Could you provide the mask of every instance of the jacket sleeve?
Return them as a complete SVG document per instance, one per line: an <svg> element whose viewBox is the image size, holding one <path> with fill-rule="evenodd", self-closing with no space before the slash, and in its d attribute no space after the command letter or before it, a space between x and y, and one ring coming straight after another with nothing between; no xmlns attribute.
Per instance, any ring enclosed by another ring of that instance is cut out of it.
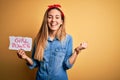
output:
<svg viewBox="0 0 120 80"><path fill-rule="evenodd" d="M64 61L63 66L65 70L70 69L72 66L72 64L70 64L69 59L72 54L73 43L72 45L73 41L71 36L67 36L66 45L66 55Z"/></svg>
<svg viewBox="0 0 120 80"><path fill-rule="evenodd" d="M31 58L33 61L33 65L29 65L27 62L27 66L31 69L36 68L38 65L38 61L34 59L34 56L36 48L35 42L32 49L32 54Z"/></svg>

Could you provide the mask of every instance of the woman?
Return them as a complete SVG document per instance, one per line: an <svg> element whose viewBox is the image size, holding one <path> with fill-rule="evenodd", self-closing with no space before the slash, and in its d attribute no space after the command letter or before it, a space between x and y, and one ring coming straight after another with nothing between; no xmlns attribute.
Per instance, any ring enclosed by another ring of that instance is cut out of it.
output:
<svg viewBox="0 0 120 80"><path fill-rule="evenodd" d="M73 54L72 51L72 37L68 34L66 33L65 28L65 18L64 14L60 8L62 6L58 5L50 5L48 9L46 10L42 24L40 29L35 39L34 48L33 46L32 54L32 58L31 58L26 55L24 50L18 50L17 54L19 58L26 60L27 63L30 69L32 69L36 67L38 67L38 70L36 76L36 80L68 80L68 79L67 75L66 70L70 69L73 65L80 51L86 48L87 46L87 44L86 43L82 43L77 47L75 48Z"/></svg>

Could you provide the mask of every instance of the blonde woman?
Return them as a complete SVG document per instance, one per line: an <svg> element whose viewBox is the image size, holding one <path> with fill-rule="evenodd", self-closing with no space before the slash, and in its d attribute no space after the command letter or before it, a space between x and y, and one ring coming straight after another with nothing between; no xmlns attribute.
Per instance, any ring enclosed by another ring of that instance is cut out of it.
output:
<svg viewBox="0 0 120 80"><path fill-rule="evenodd" d="M70 69L73 65L80 51L86 48L87 46L87 44L86 43L82 43L77 47L74 50L74 52L72 52L72 47L73 43L72 38L69 34L66 33L65 28L65 18L64 14L60 8L62 6L58 5L50 5L46 11L44 17L42 24L38 33L35 39L35 43L32 52L32 56L31 58L26 55L24 50L18 50L17 54L20 59L22 59L26 60L27 64L31 70L32 69L38 67L38 70L36 76L36 80L68 80L67 74L66 70Z"/></svg>

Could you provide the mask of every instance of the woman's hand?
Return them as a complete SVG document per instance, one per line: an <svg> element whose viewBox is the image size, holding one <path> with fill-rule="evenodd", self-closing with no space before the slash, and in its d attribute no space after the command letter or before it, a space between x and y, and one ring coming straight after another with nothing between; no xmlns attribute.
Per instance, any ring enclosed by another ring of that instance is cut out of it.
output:
<svg viewBox="0 0 120 80"><path fill-rule="evenodd" d="M76 47L74 52L70 58L69 59L70 64L74 64L77 57L80 51L87 48L87 43L85 42L81 42L83 43L79 43L81 44L77 47Z"/></svg>
<svg viewBox="0 0 120 80"><path fill-rule="evenodd" d="M79 51L80 51L87 48L87 43L86 42L82 42L82 44L81 42L79 46L75 48L75 50L77 53L78 55Z"/></svg>
<svg viewBox="0 0 120 80"><path fill-rule="evenodd" d="M87 47L87 43L86 42L82 42L79 47L80 50L86 49Z"/></svg>
<svg viewBox="0 0 120 80"><path fill-rule="evenodd" d="M25 52L25 51L21 49L17 51L17 53L18 57L22 59L26 59L28 57Z"/></svg>
<svg viewBox="0 0 120 80"><path fill-rule="evenodd" d="M23 59L28 63L26 64L33 65L33 62L31 58L27 56L24 50L21 49L17 51L17 54L20 59Z"/></svg>

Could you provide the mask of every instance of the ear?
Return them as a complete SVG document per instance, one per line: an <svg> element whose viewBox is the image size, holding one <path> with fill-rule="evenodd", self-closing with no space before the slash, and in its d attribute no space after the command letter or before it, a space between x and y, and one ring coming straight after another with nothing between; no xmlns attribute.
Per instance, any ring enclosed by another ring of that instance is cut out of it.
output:
<svg viewBox="0 0 120 80"><path fill-rule="evenodd" d="M63 24L63 20L61 20L61 26Z"/></svg>

